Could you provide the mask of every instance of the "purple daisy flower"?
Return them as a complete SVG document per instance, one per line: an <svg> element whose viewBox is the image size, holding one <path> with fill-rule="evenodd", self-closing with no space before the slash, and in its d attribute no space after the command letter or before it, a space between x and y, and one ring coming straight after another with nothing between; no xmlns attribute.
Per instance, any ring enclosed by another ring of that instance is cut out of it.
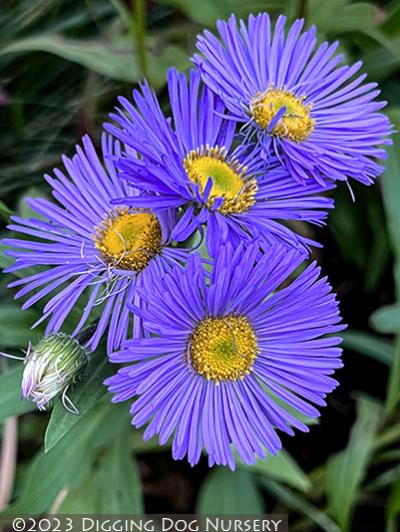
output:
<svg viewBox="0 0 400 532"><path fill-rule="evenodd" d="M380 145L391 143L386 137L392 132L388 118L378 112L387 103L374 101L380 92L376 83L363 83L367 74L355 76L362 62L349 66L339 66L343 55L333 55L339 43L329 45L326 41L315 49L317 41L315 26L301 34L304 20L296 20L285 35L285 17L279 16L273 31L269 15L249 16L247 27L243 19L238 22L233 14L228 22L218 21L217 26L221 41L208 31L198 38L197 47L202 55L195 55L193 61L200 68L204 82L220 96L236 121L245 123L242 132L249 146L261 147L261 156L267 159L271 151L280 158L294 178L303 181L311 177L322 183L324 179L345 180L351 177L367 185L384 169L375 160L386 158L386 152Z"/></svg>
<svg viewBox="0 0 400 532"><path fill-rule="evenodd" d="M25 219L14 216L8 229L29 237L25 239L9 238L2 242L12 248L4 252L8 255L16 258L15 264L4 271L10 272L33 267L41 267L40 271L12 282L9 287L21 287L15 298L30 295L21 308L26 309L47 296L51 296L44 306L43 315L35 326L48 318L46 335L58 332L78 301L85 304L83 313L76 318L75 335L92 320L99 319L87 346L94 350L109 325L107 348L110 353L118 347L132 328L133 337L142 334L140 319L132 320L126 304L134 302L140 306L136 290L146 277L160 274L167 267L184 257L188 251L170 248L170 235L176 221L176 213L168 209L158 215L145 211L134 210L123 204L116 208L111 203L112 199L132 196L137 192L118 178L112 159L121 153L119 144L103 135L102 144L105 168L102 164L88 136L83 138L83 149L78 146L76 155L72 159L62 158L69 177L55 168L55 177L45 176L47 181L58 204L44 199L28 199L27 204L38 214L38 218Z"/></svg>
<svg viewBox="0 0 400 532"><path fill-rule="evenodd" d="M297 419L293 412L314 418L320 416L316 406L325 406L325 398L338 384L330 375L341 366L340 338L330 335L343 329L335 296L325 278L319 278L320 269L313 263L289 284L288 279L305 258L305 254L283 246L271 247L259 258L259 243L255 242L245 249L242 244L235 249L229 243L218 251L211 274L206 273L197 254L191 256L184 269L173 269L164 276L152 279L139 290L147 304L139 312L151 337L126 341L121 351L111 355L111 361L118 363L132 363L106 381L115 403L138 396L131 407L132 424L139 427L149 422L144 434L146 440L159 433L160 444L164 444L172 437L172 452L175 459L187 457L192 466L198 462L203 448L208 452L210 465L223 464L235 468L235 452L244 463L253 463L257 456L263 458L269 453L276 454L282 448L276 429L294 435L293 427L307 432L305 424Z"/></svg>
<svg viewBox="0 0 400 532"><path fill-rule="evenodd" d="M203 224L207 224L207 244L212 255L220 243L228 238L237 244L242 239L261 238L269 244L284 243L297 247L316 243L295 233L284 224L289 220L302 220L321 225L328 210L334 206L332 200L319 194L327 189L313 181L302 184L295 182L278 160L272 161L267 172L265 162L258 157L236 157L232 145L234 137L235 123L222 117L226 109L221 100L206 87L202 86L199 73L191 70L189 83L183 74L171 68L168 78L168 83L173 121L165 117L155 95L146 84L142 86L142 92L133 91L134 105L124 98L118 99L123 107L111 116L118 125L106 124L106 129L132 149L140 153L140 158L132 156L132 152L123 154L117 163L121 177L145 193L127 200L131 206L151 208L158 212L171 207L182 208L183 213L171 236L177 240L184 240Z"/></svg>

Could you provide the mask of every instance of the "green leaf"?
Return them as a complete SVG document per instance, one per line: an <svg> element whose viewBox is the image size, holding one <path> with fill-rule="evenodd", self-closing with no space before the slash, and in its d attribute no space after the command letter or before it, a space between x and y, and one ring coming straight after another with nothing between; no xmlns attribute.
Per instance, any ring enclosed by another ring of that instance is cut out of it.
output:
<svg viewBox="0 0 400 532"><path fill-rule="evenodd" d="M380 180L389 234L390 243L395 257L394 276L396 287L397 301L400 301L400 233L399 229L400 225L400 181L399 177L400 173L400 143L398 137L393 140L393 146L388 146L387 151L389 157L385 165L385 170L382 175Z"/></svg>
<svg viewBox="0 0 400 532"><path fill-rule="evenodd" d="M387 274L387 270L390 260L390 250L388 236L385 223L384 214L381 197L376 192L369 194L370 190L364 189L366 197L366 214L368 222L368 236L370 240L370 244L366 262L363 268L364 274L364 287L367 292L372 292L379 289L381 282Z"/></svg>
<svg viewBox="0 0 400 532"><path fill-rule="evenodd" d="M51 53L69 61L77 63L86 68L113 79L133 83L140 79L141 75L130 39L124 38L111 42L71 39L65 38L59 35L48 34L39 36L30 37L13 42L0 50L0 55L12 53L22 53L38 51ZM149 53L149 77L156 86L165 85L167 68L173 65L180 69L186 68L189 62L183 50L173 45L167 45L156 39L152 39L147 42Z"/></svg>
<svg viewBox="0 0 400 532"><path fill-rule="evenodd" d="M98 499L97 487L92 474L89 474L79 486L69 492L60 506L57 513L64 515L82 515L99 514Z"/></svg>
<svg viewBox="0 0 400 532"><path fill-rule="evenodd" d="M392 106L391 106L386 113L396 129L396 130L400 129L400 107Z"/></svg>
<svg viewBox="0 0 400 532"><path fill-rule="evenodd" d="M263 513L263 501L258 490L253 476L249 471L239 470L233 472L224 467L217 467L209 473L201 486L196 507L196 512L202 514L259 514Z"/></svg>
<svg viewBox="0 0 400 532"><path fill-rule="evenodd" d="M0 201L0 213L2 217L6 220L8 220L10 215L12 214L12 210L8 208L6 204L1 200Z"/></svg>
<svg viewBox="0 0 400 532"><path fill-rule="evenodd" d="M400 400L400 336L398 336L396 340L393 361L393 365L389 375L389 380L387 389L387 393L385 409L385 414L387 418L394 414L397 406Z"/></svg>
<svg viewBox="0 0 400 532"><path fill-rule="evenodd" d="M128 423L115 438L103 457L97 474L99 490L99 511L108 514L142 514L143 508L140 480L137 464L132 455L132 450L129 444L131 437L131 426ZM112 491L108 488L113 485Z"/></svg>
<svg viewBox="0 0 400 532"><path fill-rule="evenodd" d="M378 453L374 458L374 463L377 464L381 464L391 462L397 462L397 464L400 460L400 449L391 449L393 450L389 450ZM398 470L397 473L399 472Z"/></svg>
<svg viewBox="0 0 400 532"><path fill-rule="evenodd" d="M375 43L374 47L365 51L361 58L364 70L368 72L368 76L376 81L385 80L395 73L399 66L399 61L391 52L381 46Z"/></svg>
<svg viewBox="0 0 400 532"><path fill-rule="evenodd" d="M371 458L376 433L381 414L381 409L378 403L370 398L360 397L357 403L357 419L352 429L348 445L345 449L331 458L328 463L326 488L328 503L328 513L336 520L343 531L349 530L350 519L359 494L359 490Z"/></svg>
<svg viewBox="0 0 400 532"><path fill-rule="evenodd" d="M274 393L265 385L261 384L264 392L268 394L273 401L278 404L281 408L287 412L292 416L305 425L310 426L319 424L319 418L312 418L301 413L282 399L281 397Z"/></svg>
<svg viewBox="0 0 400 532"><path fill-rule="evenodd" d="M398 517L400 513L400 479L393 485L387 505L386 513L387 521L387 532L396 532L398 529Z"/></svg>
<svg viewBox="0 0 400 532"><path fill-rule="evenodd" d="M354 205L351 197L347 189L340 187L335 192L335 202L336 206L330 215L330 230L339 248L344 259L351 264L355 264L360 271L364 271L364 267L367 259L370 248L370 242L366 236L365 231L365 222L360 214L364 206L364 201L358 203L358 210L354 209ZM357 188L355 188L355 193L358 199L360 199Z"/></svg>
<svg viewBox="0 0 400 532"><path fill-rule="evenodd" d="M308 22L317 25L319 31L329 34L334 33L343 33L362 30L367 31L375 26L375 22L374 18L375 12L375 8L373 4L362 2L351 4L349 0L325 0L322 2L319 0L309 0L307 11L308 18Z"/></svg>
<svg viewBox="0 0 400 532"><path fill-rule="evenodd" d="M10 248L0 243L0 268L3 269L7 268L15 263L15 258L5 255L4 252L5 250ZM11 275L20 278L26 277L31 273L37 272L37 269L33 268L24 268L26 269L17 270L8 275ZM8 231L7 233L3 232L0 237L5 237L10 238L10 232ZM33 308L28 311L31 312L36 312ZM38 315L34 321L39 317Z"/></svg>
<svg viewBox="0 0 400 532"><path fill-rule="evenodd" d="M379 332L385 334L400 334L400 304L396 304L394 305L386 305L374 311L370 317L371 325Z"/></svg>
<svg viewBox="0 0 400 532"><path fill-rule="evenodd" d="M32 217L33 218L45 219L45 217L41 215L34 210L26 203L26 199L30 198L34 199L36 198L50 200L49 195L44 190L36 186L32 186L24 191L23 195L19 198L17 208L17 214L22 217L27 219Z"/></svg>
<svg viewBox="0 0 400 532"><path fill-rule="evenodd" d="M387 37L383 32L378 29L369 29L364 31L367 36L388 52L396 63L398 66L400 63L399 37L393 38Z"/></svg>
<svg viewBox="0 0 400 532"><path fill-rule="evenodd" d="M318 508L310 503L306 500L286 487L272 480L263 479L263 485L267 491L288 508L300 512L306 516L319 526L319 528L327 532L340 532L341 530L335 522L331 518Z"/></svg>
<svg viewBox="0 0 400 532"><path fill-rule="evenodd" d="M36 406L33 402L24 400L21 397L21 386L24 367L21 362L21 365L8 370L0 375L0 422L3 422L7 417L16 416L36 410Z"/></svg>
<svg viewBox="0 0 400 532"><path fill-rule="evenodd" d="M137 465L132 455L132 451L129 442L132 435L130 427L127 423L120 433L112 440L111 444L102 455L99 465L94 468L86 479L74 490L69 493L59 509L59 513L66 514L139 514L144 513L140 481Z"/></svg>
<svg viewBox="0 0 400 532"><path fill-rule="evenodd" d="M145 430L139 429L135 430L131 436L132 445L133 449L136 454L145 453L155 453L164 452L170 449L172 444L172 438L169 439L165 444L161 445L156 437L154 437L148 440L144 440L143 437Z"/></svg>
<svg viewBox="0 0 400 532"><path fill-rule="evenodd" d="M311 483L307 475L302 470L291 456L290 454L283 450L275 456L270 455L264 460L258 460L255 465L247 466L240 466L245 469L260 474L264 478L278 480L298 489L305 492L311 487Z"/></svg>
<svg viewBox="0 0 400 532"><path fill-rule="evenodd" d="M394 350L392 343L373 334L367 332L355 330L349 330L341 333L343 340L343 345L345 348L370 357L389 366L393 363L394 354Z"/></svg>
<svg viewBox="0 0 400 532"><path fill-rule="evenodd" d="M65 489L72 490L87 476L100 448L115 435L122 423L129 423L126 409L118 405L106 404L92 409L86 415L81 417L65 438L63 439L47 453L40 452L31 463L25 484L18 500L2 513L6 515L24 514L35 515L47 512L60 492Z"/></svg>
<svg viewBox="0 0 400 532"><path fill-rule="evenodd" d="M361 31L367 31L375 26L375 19L376 9L373 4L364 2L350 4L343 10L336 8L335 16L331 20L328 29L330 33L343 33ZM337 0L333 1L337 5Z"/></svg>
<svg viewBox="0 0 400 532"><path fill-rule="evenodd" d="M366 493L375 493L382 490L395 483L400 477L400 464L398 463L393 467L388 468L390 469L385 469L382 473L377 476L370 482L364 488Z"/></svg>
<svg viewBox="0 0 400 532"><path fill-rule="evenodd" d="M105 379L112 374L112 369L108 361L105 353L102 351L92 357L86 370L86 377L81 382L77 383L68 395L79 411L79 415L73 415L67 411L60 400L55 404L45 435L45 451L49 452L60 440L66 436L69 432L89 410L105 396L107 392L103 384Z"/></svg>
<svg viewBox="0 0 400 532"><path fill-rule="evenodd" d="M400 440L400 424L395 424L380 433L375 440L374 445L375 450L378 450L388 446Z"/></svg>
<svg viewBox="0 0 400 532"><path fill-rule="evenodd" d="M3 349L14 348L26 349L30 341L34 344L39 341L42 336L42 328L32 330L31 327L38 318L40 316L31 309L23 311L20 307L14 304L9 304L5 303L0 305L0 344Z"/></svg>
<svg viewBox="0 0 400 532"><path fill-rule="evenodd" d="M169 5L176 8L186 15L189 19L204 25L211 26L215 26L216 20L221 19L227 19L233 13L239 18L247 17L251 13L255 14L262 11L282 11L287 3L283 0L248 0L244 3L243 0L190 0L161 0L161 3Z"/></svg>
<svg viewBox="0 0 400 532"><path fill-rule="evenodd" d="M9 248L6 246L0 243L0 268L3 269L7 268L13 264L14 263L14 259L4 254L4 251Z"/></svg>

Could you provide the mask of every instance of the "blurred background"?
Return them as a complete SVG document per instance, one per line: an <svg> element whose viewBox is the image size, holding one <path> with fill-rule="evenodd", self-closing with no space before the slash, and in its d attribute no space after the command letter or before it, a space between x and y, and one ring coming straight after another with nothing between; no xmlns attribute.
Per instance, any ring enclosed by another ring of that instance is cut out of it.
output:
<svg viewBox="0 0 400 532"><path fill-rule="evenodd" d="M355 204L345 184L335 191L336 207L324 229L300 228L325 246L315 254L338 294L344 319L349 324L344 343L344 368L337 375L341 385L330 397L319 423L310 428L310 433L283 438L285 450L278 457L232 472L220 467L209 471L205 456L196 468L172 460L168 446L160 448L155 440L143 444L140 432L129 429L127 406L111 406L101 383L109 372L102 349L97 353L90 373L71 397L80 405L81 415L77 418L66 413L58 402L51 413L36 413L32 404L20 400L21 365L0 359L0 414L2 445L0 480L0 508L6 513L194 513L289 513L291 531L329 530L397 531L400 508L400 166L399 142L396 135L384 175L370 189L354 185ZM400 1L353 2L349 0L132 0L0 0L0 214L3 230L12 212L30 216L23 197L49 194L41 175L60 163L60 154L71 155L82 135L88 132L99 146L102 125L119 95L129 96L136 83L146 75L159 93L162 102L166 102L165 77L169 66L187 70L197 33L205 27L214 30L216 19L267 11L274 16L283 13L291 20L304 15L307 25L316 23L320 40L339 40L347 62L363 61L370 80L379 81L389 115L398 131L400 122ZM0 280L0 350L17 354L44 331L29 331L41 308L22 312L14 302L12 291L5 288L11 277L3 275ZM1 266L6 266L9 260L1 254Z"/></svg>

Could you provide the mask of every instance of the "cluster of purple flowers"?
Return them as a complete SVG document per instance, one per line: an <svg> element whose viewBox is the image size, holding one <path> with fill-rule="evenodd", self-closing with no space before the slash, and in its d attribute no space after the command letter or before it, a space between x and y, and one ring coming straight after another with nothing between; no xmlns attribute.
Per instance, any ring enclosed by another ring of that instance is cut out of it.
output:
<svg viewBox="0 0 400 532"><path fill-rule="evenodd" d="M221 464L234 468L236 459L248 464L282 448L277 431L293 434L293 429L308 430L303 417L315 418L326 397L338 384L331 376L342 364L339 331L343 329L334 293L315 263L304 265L315 242L296 232L296 220L322 225L333 202L328 195L338 181L372 183L382 170L377 160L385 157L384 145L390 143L391 124L379 110L386 104L375 100L379 93L375 83L364 83L365 75L355 75L361 65L339 66L343 57L334 54L338 43L316 45L315 27L303 32L303 20L298 20L286 31L284 17L279 17L274 26L266 13L240 20L218 21L218 37L207 31L198 38L194 67L187 76L172 69L168 73L170 113L165 115L153 90L145 81L130 99L122 98L105 127L100 158L87 136L72 159L64 158L65 173L59 170L46 177L55 200L31 199L28 204L40 216L28 219L14 217L9 229L18 234L4 241L15 261L7 272L39 266L39 270L13 282L18 298L26 296L24 309L43 299L47 335L61 334L66 319L74 337L90 325L87 350L94 350L106 334L109 360L124 366L106 382L115 402L131 400L132 423L138 428L146 424L145 439L158 434L161 444L171 441L173 457L196 464L205 449L210 465Z"/></svg>

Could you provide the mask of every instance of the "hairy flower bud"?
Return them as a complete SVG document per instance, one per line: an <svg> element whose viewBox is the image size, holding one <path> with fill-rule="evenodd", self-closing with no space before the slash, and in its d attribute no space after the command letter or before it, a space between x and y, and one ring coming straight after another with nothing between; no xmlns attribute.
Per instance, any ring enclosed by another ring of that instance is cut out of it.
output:
<svg viewBox="0 0 400 532"><path fill-rule="evenodd" d="M36 346L29 348L24 361L25 367L22 383L22 396L26 399L30 399L37 404L39 410L45 410L48 403L55 397L61 394L62 401L66 409L77 415L78 411L66 394L71 384L75 382L88 360L88 351L81 345L77 339L63 333L55 333L43 338Z"/></svg>

